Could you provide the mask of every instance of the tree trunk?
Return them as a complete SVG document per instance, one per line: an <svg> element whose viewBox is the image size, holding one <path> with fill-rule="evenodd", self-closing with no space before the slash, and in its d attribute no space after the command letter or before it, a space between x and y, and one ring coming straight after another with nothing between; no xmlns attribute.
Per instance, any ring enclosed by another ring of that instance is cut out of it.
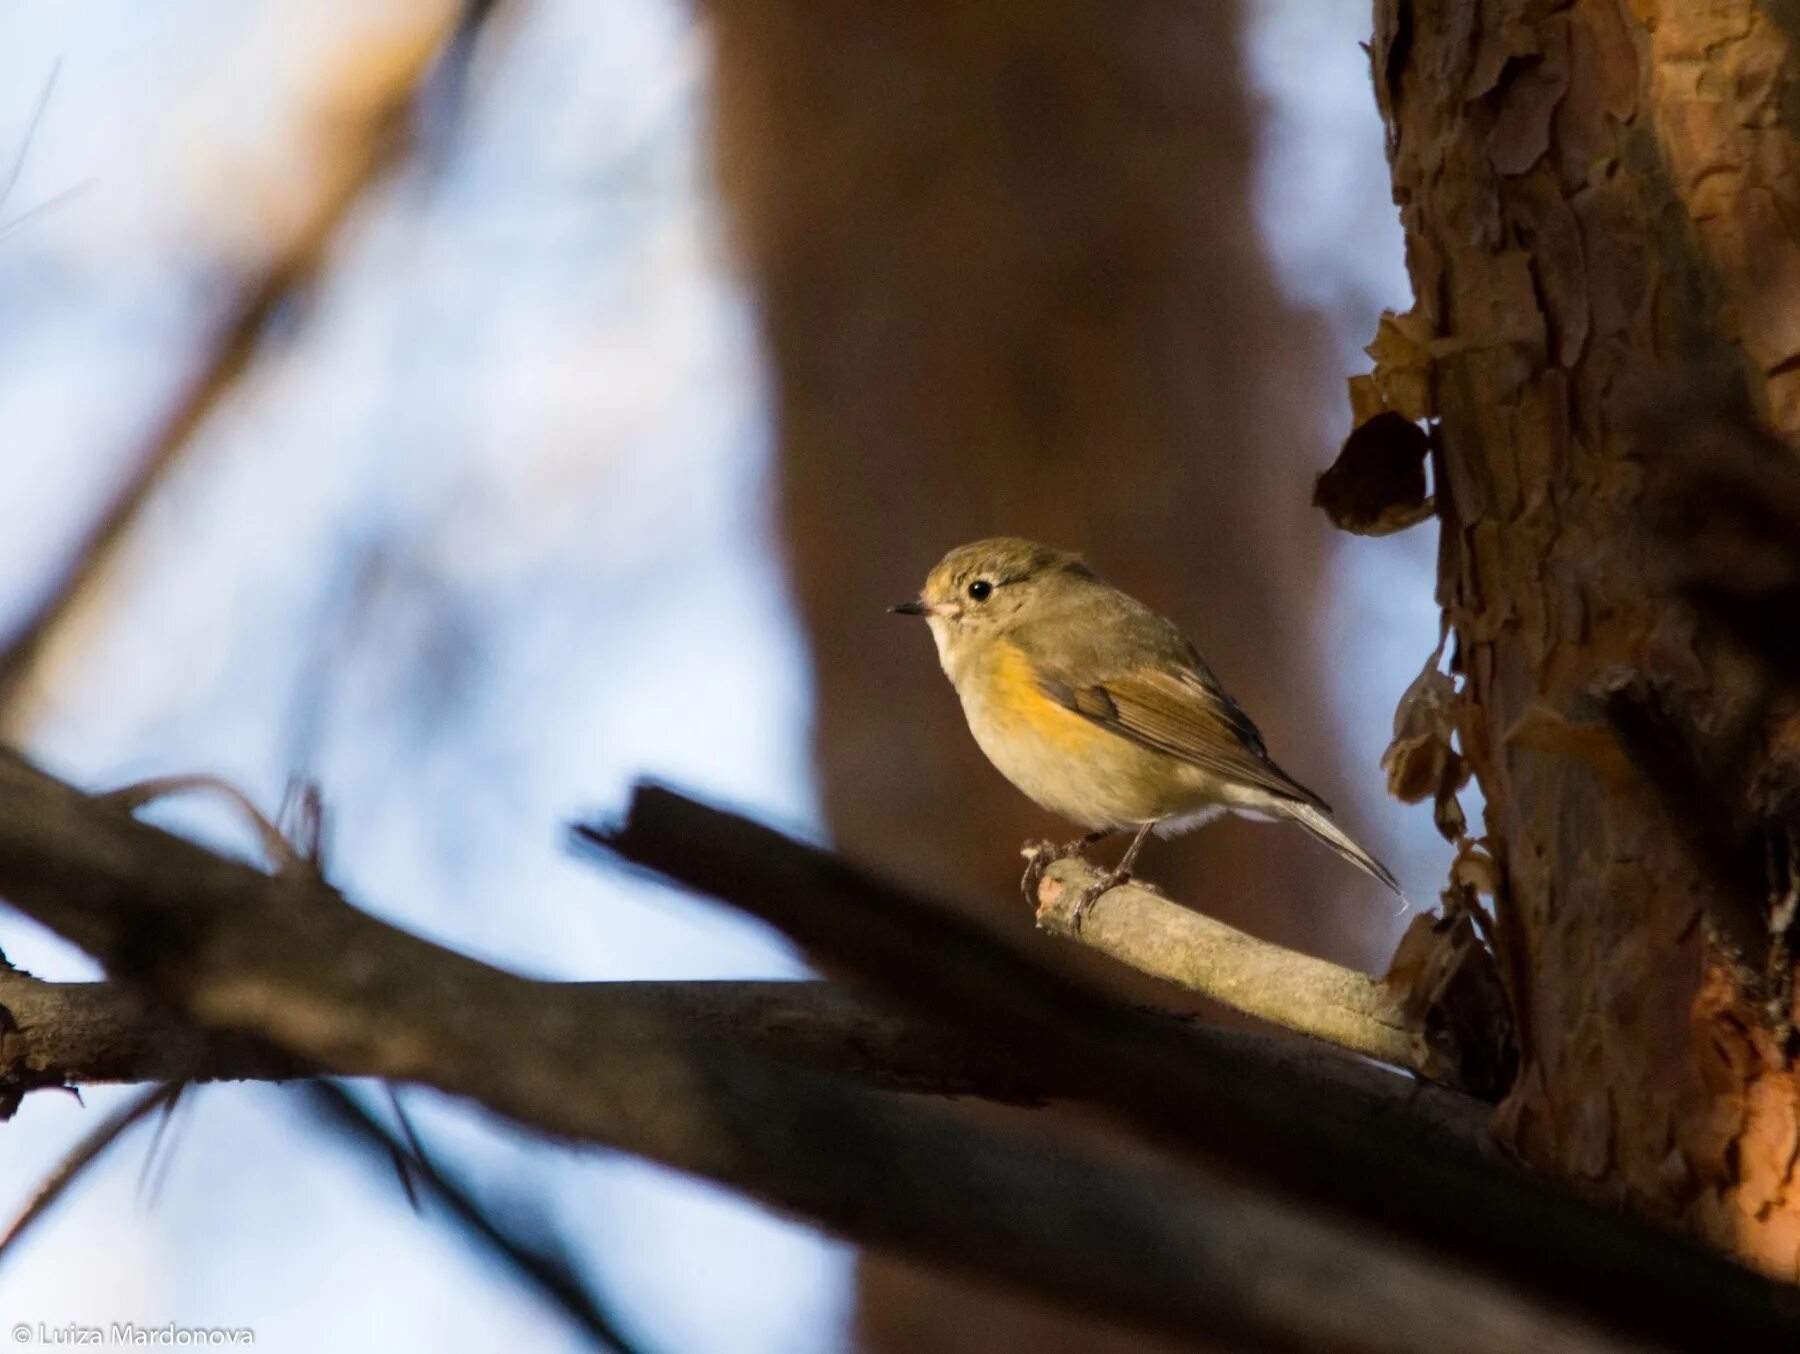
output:
<svg viewBox="0 0 1800 1354"><path fill-rule="evenodd" d="M1280 301L1261 253L1251 212L1252 149L1239 64L1235 6L1051 0L840 4L715 0L720 169L773 361L779 432L780 509L791 578L817 674L815 752L829 824L841 848L1027 928L1018 845L1071 829L1030 804L981 759L921 626L884 615L885 604L911 597L946 548L989 534L1027 535L1083 550L1109 579L1177 618L1261 725L1279 762L1349 811L1378 792L1376 774L1341 775L1310 633L1327 535L1307 505L1320 434L1322 337ZM1177 846L1152 846L1143 867L1172 892L1270 938L1347 958L1361 958L1372 892L1330 855L1269 827L1222 823ZM1095 1349L1095 1332L877 1261L868 1263L863 1326L877 1349Z"/></svg>
<svg viewBox="0 0 1800 1354"><path fill-rule="evenodd" d="M1784 438L1800 432L1800 200L1791 5L1594 0L1554 6L1531 0L1377 1L1374 70L1406 232L1421 348L1390 347L1377 378L1399 391L1408 367L1428 372L1429 408L1439 421L1440 599L1454 629L1464 695L1459 731L1487 800L1487 831L1501 871L1496 914L1523 1042L1521 1073L1498 1118L1503 1133L1535 1166L1598 1189L1787 1278L1800 1274L1799 1079L1790 1060L1791 998L1765 1002L1743 953L1768 939L1765 906L1701 866L1659 798L1621 753L1606 714L1615 691L1645 692L1704 760L1760 715L1754 670L1662 584L1669 562L1644 537L1645 487L1668 446L1632 431L1676 383L1737 390ZM1729 811L1767 819L1775 737L1751 735Z"/></svg>

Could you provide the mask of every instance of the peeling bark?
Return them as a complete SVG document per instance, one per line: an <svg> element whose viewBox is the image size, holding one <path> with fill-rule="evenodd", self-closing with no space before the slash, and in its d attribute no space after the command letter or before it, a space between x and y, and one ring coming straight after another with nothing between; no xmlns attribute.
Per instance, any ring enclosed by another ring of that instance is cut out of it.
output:
<svg viewBox="0 0 1800 1354"><path fill-rule="evenodd" d="M1623 1200L1783 1277L1800 1277L1799 1079L1787 1056L1792 1011L1769 1008L1717 920L1735 915L1766 929L1767 898L1746 898L1700 860L1614 741L1603 706L1624 675L1647 690L1705 766L1735 748L1727 811L1753 823L1770 815L1774 749L1795 746L1794 728L1758 727L1767 708L1755 666L1669 593L1644 528L1646 467L1670 452L1658 394L1696 386L1742 402L1790 442L1800 430L1800 145L1792 36L1800 33L1800 10L1788 3L1586 0L1556 7L1531 0L1377 1L1374 64L1417 304L1406 326L1429 373L1426 413L1439 419L1440 600L1454 631L1462 692L1457 732L1487 800L1501 946L1520 1025L1522 1071L1498 1118L1502 1134L1530 1163Z"/></svg>

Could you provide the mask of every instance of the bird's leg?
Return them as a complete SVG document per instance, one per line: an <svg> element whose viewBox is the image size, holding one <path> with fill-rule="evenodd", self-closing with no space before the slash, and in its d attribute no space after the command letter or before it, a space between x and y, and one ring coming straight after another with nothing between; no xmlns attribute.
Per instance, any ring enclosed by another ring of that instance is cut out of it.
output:
<svg viewBox="0 0 1800 1354"><path fill-rule="evenodd" d="M1021 850L1028 862L1021 883L1025 899L1034 910L1038 904L1038 890L1043 877L1049 866L1058 860L1083 856L1087 848L1112 835L1110 828L1090 832L1058 845L1045 839L1028 842Z"/></svg>
<svg viewBox="0 0 1800 1354"><path fill-rule="evenodd" d="M1116 867L1102 874L1077 900L1072 913L1073 928L1077 933L1081 931L1086 915L1098 898L1111 889L1131 879L1131 871L1137 856L1154 826L1154 822L1146 822L1141 826Z"/></svg>
<svg viewBox="0 0 1800 1354"><path fill-rule="evenodd" d="M1124 854L1114 872L1119 878L1119 882L1129 879L1136 858L1154 826L1154 822L1145 822L1140 828Z"/></svg>

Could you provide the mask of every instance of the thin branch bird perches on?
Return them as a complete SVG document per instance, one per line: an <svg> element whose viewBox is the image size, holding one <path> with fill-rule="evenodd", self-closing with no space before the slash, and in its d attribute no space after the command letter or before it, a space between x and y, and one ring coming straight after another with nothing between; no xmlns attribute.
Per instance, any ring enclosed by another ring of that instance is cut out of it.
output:
<svg viewBox="0 0 1800 1354"><path fill-rule="evenodd" d="M1089 946L1129 966L1284 1029L1372 1058L1490 1101L1501 1098L1512 1076L1513 1025L1488 951L1471 926L1428 913L1415 917L1386 976L1379 978L1265 941L1135 883L1118 884L1096 897L1083 920L1076 920L1080 901L1104 881L1104 873L1077 857L1053 861L1037 881L1036 918L1039 929Z"/></svg>
<svg viewBox="0 0 1800 1354"><path fill-rule="evenodd" d="M1037 919L1041 928L1066 938L1078 940L1130 966L1207 996L1241 1012L1356 1053L1424 1074L1413 1058L1413 1041L1400 999L1377 978L1261 940L1140 885L1120 884L1103 895L1077 927L1074 906L1103 874L1077 857L1051 863L1039 885Z"/></svg>

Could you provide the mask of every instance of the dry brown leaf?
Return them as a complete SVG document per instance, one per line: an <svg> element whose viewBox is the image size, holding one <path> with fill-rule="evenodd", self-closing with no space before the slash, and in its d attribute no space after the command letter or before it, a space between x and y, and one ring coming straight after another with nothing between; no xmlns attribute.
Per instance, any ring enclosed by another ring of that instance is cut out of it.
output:
<svg viewBox="0 0 1800 1354"><path fill-rule="evenodd" d="M1436 336L1430 320L1415 310L1402 314L1383 312L1375 339L1364 349L1375 365L1369 376L1380 398L1380 407L1391 411L1412 422L1424 422L1436 416L1431 386Z"/></svg>
<svg viewBox="0 0 1800 1354"><path fill-rule="evenodd" d="M1429 913L1416 916L1402 937L1383 982L1398 1004L1413 1038L1419 1066L1433 1079L1459 1085L1487 1098L1498 1098L1506 1089L1518 1064L1512 1022L1496 960L1481 936L1472 917L1473 897L1454 887L1444 895L1450 916Z"/></svg>
<svg viewBox="0 0 1800 1354"><path fill-rule="evenodd" d="M1338 529L1364 535L1381 536L1405 529L1431 516L1434 502L1426 493L1425 461L1430 449L1430 435L1414 423L1386 409L1359 424L1348 437L1332 466L1316 478L1313 499Z"/></svg>
<svg viewBox="0 0 1800 1354"><path fill-rule="evenodd" d="M1352 414L1352 426L1358 426L1387 411L1385 401L1379 386L1371 372L1350 376L1347 382Z"/></svg>
<svg viewBox="0 0 1800 1354"><path fill-rule="evenodd" d="M1485 846L1466 841L1458 851L1450 870L1451 887L1461 890L1466 895L1483 895L1491 897L1497 893L1499 885L1499 873L1497 864Z"/></svg>
<svg viewBox="0 0 1800 1354"><path fill-rule="evenodd" d="M1433 810L1434 826L1445 840L1453 843L1461 840L1467 833L1467 819L1453 788L1448 794L1441 791L1444 782L1440 781L1440 790L1434 799ZM1459 756L1457 760L1462 781L1466 782L1468 775L1467 765Z"/></svg>
<svg viewBox="0 0 1800 1354"><path fill-rule="evenodd" d="M1434 802L1434 821L1441 835L1453 843L1466 833L1466 820L1456 796L1470 777L1470 765L1453 746L1461 698L1452 678L1437 667L1442 648L1433 653L1402 697L1396 709L1393 738L1380 761L1387 778L1389 793L1403 802L1415 803L1430 797Z"/></svg>

